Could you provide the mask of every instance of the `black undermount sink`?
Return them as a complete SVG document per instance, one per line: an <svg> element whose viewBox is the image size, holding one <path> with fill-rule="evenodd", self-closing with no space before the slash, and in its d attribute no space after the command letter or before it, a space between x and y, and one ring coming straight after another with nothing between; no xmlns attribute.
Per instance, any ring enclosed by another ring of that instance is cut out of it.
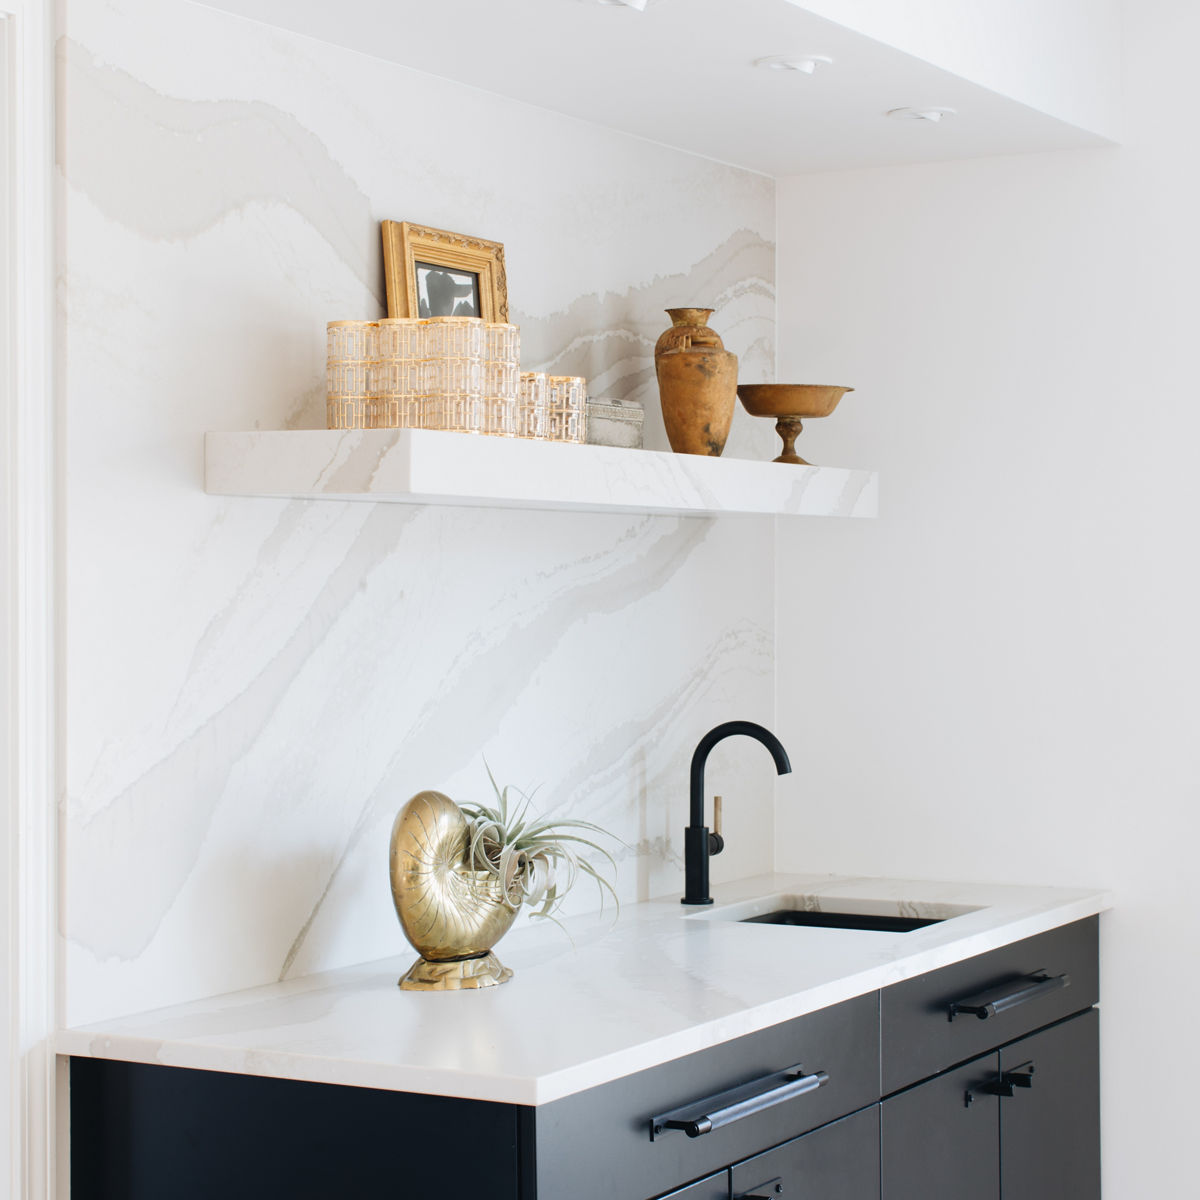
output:
<svg viewBox="0 0 1200 1200"><path fill-rule="evenodd" d="M868 913L846 913L789 909L782 909L742 919L743 923L751 923L899 933L907 933L939 922L945 918L928 918Z"/></svg>

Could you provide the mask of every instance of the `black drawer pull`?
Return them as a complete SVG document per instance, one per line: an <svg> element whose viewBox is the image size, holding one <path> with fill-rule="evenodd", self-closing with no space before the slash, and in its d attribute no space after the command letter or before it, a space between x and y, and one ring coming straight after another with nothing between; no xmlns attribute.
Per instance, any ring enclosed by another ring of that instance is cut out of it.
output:
<svg viewBox="0 0 1200 1200"><path fill-rule="evenodd" d="M823 1070L804 1075L802 1066L797 1065L655 1116L650 1119L650 1140L670 1130L681 1130L693 1139L824 1086L830 1078Z"/></svg>
<svg viewBox="0 0 1200 1200"><path fill-rule="evenodd" d="M950 1022L958 1015L973 1015L982 1020L1031 1001L1050 993L1070 986L1070 976L1066 974L1051 977L1042 972L1015 984L1006 984L949 1004L948 1015Z"/></svg>
<svg viewBox="0 0 1200 1200"><path fill-rule="evenodd" d="M1015 1093L1014 1089L1019 1088L1029 1089L1033 1087L1035 1070L1033 1062L1027 1062L1011 1070L1002 1072L996 1081L985 1089L992 1094L1008 1098L1013 1097Z"/></svg>

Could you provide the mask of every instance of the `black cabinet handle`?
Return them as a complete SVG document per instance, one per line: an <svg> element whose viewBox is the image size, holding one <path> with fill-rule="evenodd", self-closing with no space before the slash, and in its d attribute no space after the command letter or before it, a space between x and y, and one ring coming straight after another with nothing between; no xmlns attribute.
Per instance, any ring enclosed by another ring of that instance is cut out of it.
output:
<svg viewBox="0 0 1200 1200"><path fill-rule="evenodd" d="M670 1130L680 1130L692 1138L699 1137L731 1123L752 1116L776 1105L822 1087L829 1081L828 1073L821 1071L805 1074L801 1066L797 1065L655 1116L650 1119L650 1136L652 1140Z"/></svg>
<svg viewBox="0 0 1200 1200"><path fill-rule="evenodd" d="M957 1015L973 1015L982 1020L1070 986L1070 977L1067 973L1052 977L1040 972L1015 984L1006 984L948 1004L948 1016L951 1022Z"/></svg>
<svg viewBox="0 0 1200 1200"><path fill-rule="evenodd" d="M1027 1062L1011 1070L1001 1072L997 1080L986 1088L989 1093L1003 1097L1010 1098L1014 1096L1016 1088L1032 1089L1035 1070L1034 1062Z"/></svg>

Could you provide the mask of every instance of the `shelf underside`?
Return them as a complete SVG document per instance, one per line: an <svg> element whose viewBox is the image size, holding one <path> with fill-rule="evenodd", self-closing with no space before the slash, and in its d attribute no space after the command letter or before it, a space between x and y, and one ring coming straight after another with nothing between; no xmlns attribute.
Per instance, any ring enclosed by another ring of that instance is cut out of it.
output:
<svg viewBox="0 0 1200 1200"><path fill-rule="evenodd" d="M870 517L877 513L877 476L871 471L712 458L609 447L561 444L405 429L357 431L218 432L206 434L206 491L218 495L417 503L479 507L654 513L705 516L739 513L747 514Z"/></svg>

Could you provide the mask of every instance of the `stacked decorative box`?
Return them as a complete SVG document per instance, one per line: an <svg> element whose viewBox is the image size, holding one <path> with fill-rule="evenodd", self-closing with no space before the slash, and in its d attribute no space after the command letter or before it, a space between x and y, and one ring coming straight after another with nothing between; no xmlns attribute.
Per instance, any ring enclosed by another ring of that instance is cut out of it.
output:
<svg viewBox="0 0 1200 1200"><path fill-rule="evenodd" d="M426 318L389 318L375 322L331 321L327 329L327 415L329 428L416 428L578 442L586 441L586 380L520 372L519 327L467 317Z"/></svg>
<svg viewBox="0 0 1200 1200"><path fill-rule="evenodd" d="M367 427L368 373L378 356L378 322L336 321L327 324L327 426L332 429L355 429Z"/></svg>

